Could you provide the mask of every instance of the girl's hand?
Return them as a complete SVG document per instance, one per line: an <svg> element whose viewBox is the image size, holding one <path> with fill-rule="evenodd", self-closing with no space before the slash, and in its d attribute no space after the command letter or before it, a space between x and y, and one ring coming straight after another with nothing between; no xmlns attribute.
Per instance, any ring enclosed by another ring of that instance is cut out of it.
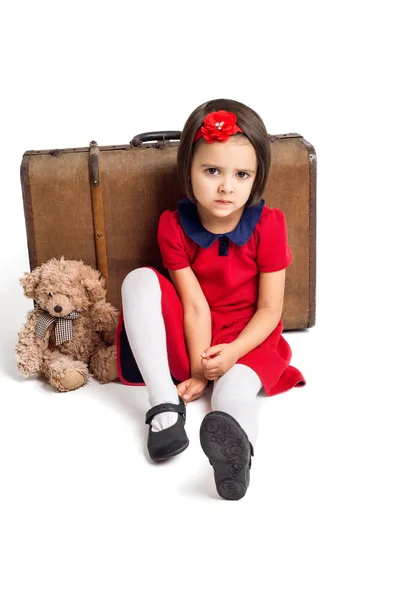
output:
<svg viewBox="0 0 400 600"><path fill-rule="evenodd" d="M236 363L239 358L232 344L221 344L210 347L201 354L202 360L201 359L205 377L209 380L214 380L223 375Z"/></svg>
<svg viewBox="0 0 400 600"><path fill-rule="evenodd" d="M208 384L208 379L203 376L199 375L195 375L188 379L179 383L176 387L179 395L184 400L185 404L200 397L203 393Z"/></svg>

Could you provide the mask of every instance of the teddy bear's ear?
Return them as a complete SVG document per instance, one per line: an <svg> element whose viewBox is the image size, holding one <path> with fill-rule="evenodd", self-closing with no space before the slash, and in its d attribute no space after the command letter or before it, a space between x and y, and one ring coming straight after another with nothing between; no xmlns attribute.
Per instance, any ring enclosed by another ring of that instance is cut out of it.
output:
<svg viewBox="0 0 400 600"><path fill-rule="evenodd" d="M106 294L105 287L105 279L101 275L97 278L86 278L81 281L81 285L83 285L87 291L89 296L90 301L93 303L104 299Z"/></svg>
<svg viewBox="0 0 400 600"><path fill-rule="evenodd" d="M30 273L25 273L23 277L19 279L24 291L24 294L27 298L34 299L37 286L40 280L41 276L41 267L37 267Z"/></svg>

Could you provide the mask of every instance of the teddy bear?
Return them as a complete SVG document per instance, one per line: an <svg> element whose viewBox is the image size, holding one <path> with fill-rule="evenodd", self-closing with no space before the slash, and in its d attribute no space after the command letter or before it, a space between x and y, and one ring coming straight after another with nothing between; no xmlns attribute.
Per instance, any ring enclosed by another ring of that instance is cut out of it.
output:
<svg viewBox="0 0 400 600"><path fill-rule="evenodd" d="M34 300L34 309L29 312L25 323L18 335L18 342L16 346L17 368L24 377L40 373L59 393L74 390L87 383L92 373L102 384L118 379L115 342L119 311L106 301L106 281L99 271L77 260L66 260L63 256L59 259L53 258L19 279L26 297Z"/></svg>

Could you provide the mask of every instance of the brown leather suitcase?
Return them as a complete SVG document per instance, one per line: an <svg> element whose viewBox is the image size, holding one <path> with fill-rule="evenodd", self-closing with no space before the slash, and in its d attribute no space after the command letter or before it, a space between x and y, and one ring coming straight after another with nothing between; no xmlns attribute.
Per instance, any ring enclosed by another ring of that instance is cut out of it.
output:
<svg viewBox="0 0 400 600"><path fill-rule="evenodd" d="M151 265L168 278L168 273L162 265L156 235L159 216L166 209L175 209L179 199L184 197L179 185L176 168L176 156L181 132L147 132L134 137L128 145L99 147L93 140L89 147L24 152L21 166L21 178L30 264L31 270L53 257L80 260L101 271L108 281L108 299L116 308L121 306L120 286L128 272L140 266ZM268 180L263 197L267 206L283 209L287 220L289 243L294 260L287 271L283 319L285 330L309 328L315 324L316 256L316 154L313 146L298 134L270 135L272 159Z"/></svg>

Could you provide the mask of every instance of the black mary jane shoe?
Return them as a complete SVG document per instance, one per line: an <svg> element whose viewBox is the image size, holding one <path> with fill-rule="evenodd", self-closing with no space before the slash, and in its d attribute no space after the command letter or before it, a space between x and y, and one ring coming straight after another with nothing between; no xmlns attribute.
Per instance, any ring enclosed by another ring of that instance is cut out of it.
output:
<svg viewBox="0 0 400 600"><path fill-rule="evenodd" d="M179 396L179 404L167 403L160 404L153 407L146 413L145 422L149 425L149 429L147 445L150 457L155 461L162 461L174 456L184 451L189 444L189 440L186 434L184 427L186 416L186 407L184 401ZM151 424L153 417L160 413L170 411L178 413L178 418L175 424L158 432L152 431Z"/></svg>
<svg viewBox="0 0 400 600"><path fill-rule="evenodd" d="M229 500L240 500L246 493L250 479L251 457L255 453L246 433L237 421L230 415L221 411L212 411L205 416L200 428L200 441L202 448L214 470L214 477L218 494L223 498Z"/></svg>

